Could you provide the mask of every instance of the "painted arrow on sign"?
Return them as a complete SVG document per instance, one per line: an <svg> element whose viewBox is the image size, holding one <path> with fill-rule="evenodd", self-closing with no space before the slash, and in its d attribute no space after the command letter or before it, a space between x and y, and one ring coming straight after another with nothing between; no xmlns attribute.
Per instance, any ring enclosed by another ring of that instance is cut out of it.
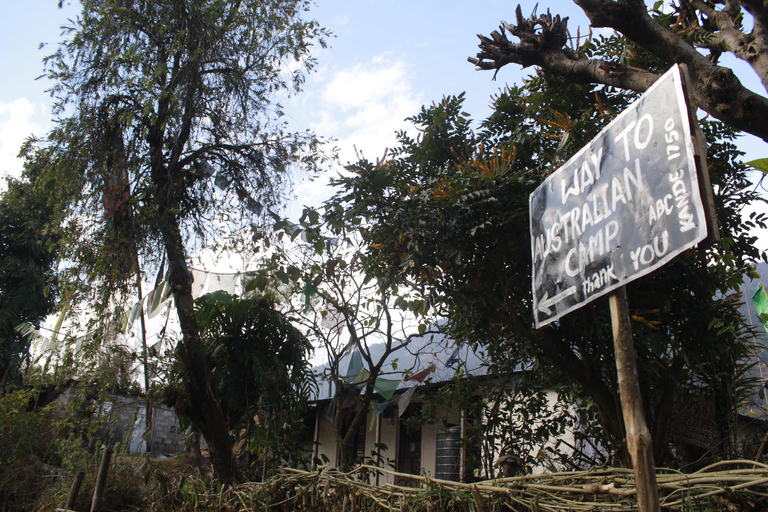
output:
<svg viewBox="0 0 768 512"><path fill-rule="evenodd" d="M577 289L575 286L569 288L554 296L550 300L548 297L548 292L545 292L541 300L538 304L538 310L550 316L551 312L550 307L554 305L562 300L567 297L576 293Z"/></svg>

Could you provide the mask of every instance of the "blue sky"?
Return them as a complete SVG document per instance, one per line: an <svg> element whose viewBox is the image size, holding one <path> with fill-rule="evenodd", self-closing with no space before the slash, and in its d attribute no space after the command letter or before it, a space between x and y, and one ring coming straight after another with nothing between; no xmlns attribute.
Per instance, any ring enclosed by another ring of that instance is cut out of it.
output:
<svg viewBox="0 0 768 512"><path fill-rule="evenodd" d="M315 52L320 64L308 81L303 94L288 103L287 112L298 130L311 128L321 135L337 139L343 162L354 157L353 144L370 157L381 155L385 147L394 143L394 131L407 127L404 118L417 113L421 106L449 94L467 93L467 109L477 119L488 113L489 98L508 82L519 83L524 71L511 65L500 73L498 81L492 82L492 72L477 72L465 59L476 54L478 33L486 34L498 27L500 19L513 19L516 3L490 0L458 1L370 0L320 1L311 14L334 33L328 50ZM78 13L78 3L66 0L63 11L56 8L57 0L0 0L0 65L4 78L0 83L0 172L19 173L21 165L14 157L22 140L33 133L41 135L50 127L50 98L44 91L50 84L37 78L42 72L42 57L53 51L60 36L60 25ZM561 2L572 16L580 13L570 2ZM522 10L530 14L536 2L525 1ZM48 43L47 48L39 49L39 43Z"/></svg>
<svg viewBox="0 0 768 512"><path fill-rule="evenodd" d="M354 159L355 147L369 158L381 157L385 148L394 144L394 131L410 127L403 119L418 112L422 105L437 101L445 95L466 92L466 110L477 120L489 113L490 97L507 83L519 84L530 71L511 65L501 70L495 83L490 72L477 71L465 59L476 54L478 33L487 34L497 28L501 19L513 21L516 1L488 0L327 0L319 0L311 14L334 33L329 49L314 53L319 61L317 71L308 78L304 93L286 103L287 114L296 130L310 129L323 136L336 139L342 162ZM22 141L32 133L42 136L50 127L50 98L44 91L50 84L37 78L42 72L42 57L54 50L61 32L59 27L80 9L76 1L64 0L64 10L56 8L57 0L0 0L0 68L4 79L0 83L0 174L19 174L22 165L15 156ZM588 25L582 12L571 1L540 2L525 0L521 2L523 14L529 15L538 3L538 12L551 11L570 17L569 28L574 36L578 26L584 34ZM321 182L298 184L296 190L300 202L315 203L329 194ZM741 145L751 159L768 156L766 144L748 136ZM754 90L763 91L758 79L746 65L739 65L737 71L744 82ZM47 47L39 49L40 43L48 43Z"/></svg>

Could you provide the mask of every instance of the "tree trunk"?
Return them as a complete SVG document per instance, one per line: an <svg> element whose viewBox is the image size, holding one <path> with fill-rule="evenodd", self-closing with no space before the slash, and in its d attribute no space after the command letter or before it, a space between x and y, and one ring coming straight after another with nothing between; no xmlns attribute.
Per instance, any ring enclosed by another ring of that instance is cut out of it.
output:
<svg viewBox="0 0 768 512"><path fill-rule="evenodd" d="M339 463L339 469L343 471L349 471L354 460L355 456L354 450L357 433L359 428L366 428L367 415L372 401L375 378L369 377L365 393L358 403L355 404L355 411L353 419L347 431L341 435L343 425L340 424L340 416L337 412L337 422L336 427L340 458Z"/></svg>
<svg viewBox="0 0 768 512"><path fill-rule="evenodd" d="M165 212L161 227L169 264L169 283L171 287L182 333L182 338L177 347L178 355L184 369L184 383L190 399L189 408L190 418L205 438L208 444L211 461L215 475L223 484L231 484L240 477L232 449L232 441L227 423L220 403L217 383L214 378L205 353L194 313L191 286L192 279L186 264L186 256L177 219L169 212Z"/></svg>

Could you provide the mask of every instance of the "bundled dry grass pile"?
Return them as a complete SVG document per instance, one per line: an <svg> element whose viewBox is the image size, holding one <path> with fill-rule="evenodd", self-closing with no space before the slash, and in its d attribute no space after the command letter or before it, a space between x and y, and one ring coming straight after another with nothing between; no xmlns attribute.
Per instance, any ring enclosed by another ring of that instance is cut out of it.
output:
<svg viewBox="0 0 768 512"><path fill-rule="evenodd" d="M617 511L636 510L634 478L631 470L611 468L579 472L558 473L491 480L466 484L402 474L371 466L359 466L347 474L326 468L311 472L290 470L263 483L248 483L215 493L205 493L196 500L195 509L202 510L255 511L340 512L362 511L379 512L461 511L472 512L520 511L545 512ZM724 461L689 474L661 469L657 476L662 509L674 511L745 511L768 510L768 465L747 461ZM377 473L394 477L401 485L383 484L379 486L374 485Z"/></svg>

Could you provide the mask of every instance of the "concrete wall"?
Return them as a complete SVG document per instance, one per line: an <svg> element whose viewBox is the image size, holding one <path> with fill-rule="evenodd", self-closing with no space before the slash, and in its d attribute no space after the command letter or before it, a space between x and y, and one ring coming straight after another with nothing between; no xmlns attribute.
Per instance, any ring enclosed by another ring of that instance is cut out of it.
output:
<svg viewBox="0 0 768 512"><path fill-rule="evenodd" d="M156 406L153 408L152 427L152 439L151 452L154 454L172 454L186 451L187 447L187 437L179 424L178 418L173 410L164 407ZM202 439L200 445L204 447Z"/></svg>
<svg viewBox="0 0 768 512"><path fill-rule="evenodd" d="M100 423L97 433L103 443L126 443L129 453L141 453L146 451L145 433L146 429L146 398L134 395L110 394L102 404L93 403L96 420ZM151 454L156 455L170 455L187 450L187 437L180 427L178 419L173 410L159 405L153 405ZM56 399L60 409L65 412L70 410L77 393L74 386L70 386Z"/></svg>

